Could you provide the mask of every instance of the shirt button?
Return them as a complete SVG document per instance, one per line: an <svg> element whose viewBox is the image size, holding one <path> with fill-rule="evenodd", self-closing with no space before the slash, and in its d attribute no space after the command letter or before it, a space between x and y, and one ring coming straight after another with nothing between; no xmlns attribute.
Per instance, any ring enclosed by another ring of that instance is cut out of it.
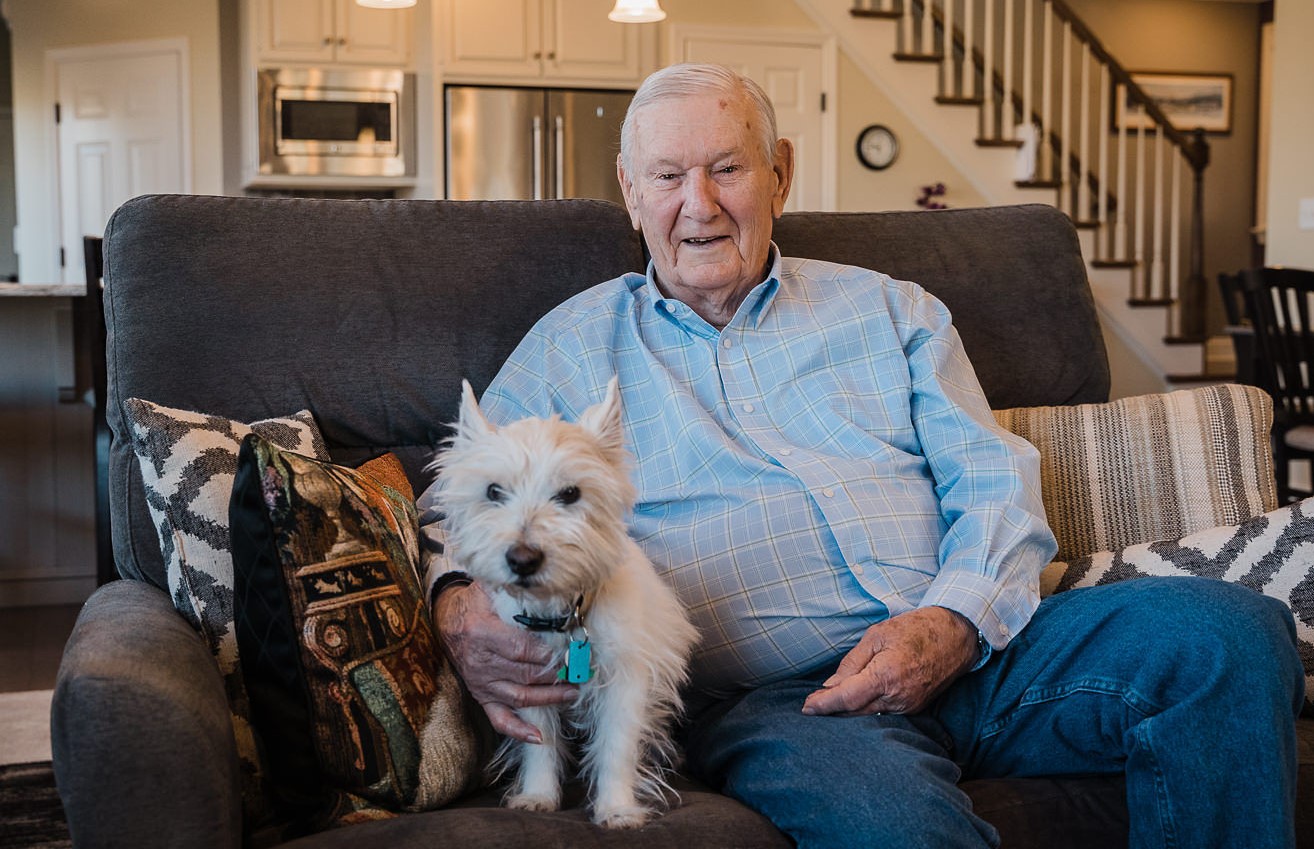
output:
<svg viewBox="0 0 1314 849"><path fill-rule="evenodd" d="M821 491L823 495L828 498L832 498L835 494L835 490L832 488L825 488Z"/></svg>
<svg viewBox="0 0 1314 849"><path fill-rule="evenodd" d="M1000 631L1001 635L1007 638L1010 634L1010 629L1005 625L1000 624Z"/></svg>
<svg viewBox="0 0 1314 849"><path fill-rule="evenodd" d="M741 408L745 413L752 413L755 409L754 405L750 403L744 403Z"/></svg>
<svg viewBox="0 0 1314 849"><path fill-rule="evenodd" d="M852 572L856 575L860 576L864 574L864 568L861 564L857 564L852 567Z"/></svg>
<svg viewBox="0 0 1314 849"><path fill-rule="evenodd" d="M792 455L792 450L788 448L782 448L777 452L781 456L788 456Z"/></svg>
<svg viewBox="0 0 1314 849"><path fill-rule="evenodd" d="M731 348L733 343L731 339L727 337L722 339L722 346L727 349Z"/></svg>

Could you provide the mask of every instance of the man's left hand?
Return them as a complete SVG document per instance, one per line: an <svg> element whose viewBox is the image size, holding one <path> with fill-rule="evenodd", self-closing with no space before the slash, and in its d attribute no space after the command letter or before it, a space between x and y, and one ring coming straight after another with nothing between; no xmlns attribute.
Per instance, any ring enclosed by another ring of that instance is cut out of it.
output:
<svg viewBox="0 0 1314 849"><path fill-rule="evenodd" d="M906 612L871 626L857 645L843 659L835 674L805 700L803 714L863 715L877 713L910 714L920 712L957 677L972 667L978 656L975 626L962 615L943 607L925 607Z"/></svg>

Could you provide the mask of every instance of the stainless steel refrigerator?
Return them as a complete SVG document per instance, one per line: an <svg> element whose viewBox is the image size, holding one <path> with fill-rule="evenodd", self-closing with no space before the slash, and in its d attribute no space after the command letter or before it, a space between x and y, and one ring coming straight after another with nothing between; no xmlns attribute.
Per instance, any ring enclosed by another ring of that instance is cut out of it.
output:
<svg viewBox="0 0 1314 849"><path fill-rule="evenodd" d="M615 160L619 150L620 127L633 92L472 86L446 86L446 197L455 200L594 198L623 202L616 178Z"/></svg>

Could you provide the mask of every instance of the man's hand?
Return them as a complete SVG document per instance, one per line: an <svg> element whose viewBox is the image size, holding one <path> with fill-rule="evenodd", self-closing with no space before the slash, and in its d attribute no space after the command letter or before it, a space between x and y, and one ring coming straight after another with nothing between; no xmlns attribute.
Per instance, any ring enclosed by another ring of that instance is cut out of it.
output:
<svg viewBox="0 0 1314 849"><path fill-rule="evenodd" d="M470 692L481 705L494 729L501 734L529 743L542 743L540 732L516 713L517 708L557 705L572 701L578 694L578 687L557 683L555 670L548 668L553 653L543 641L525 630L508 625L493 610L490 598L477 582L466 586L450 588L442 592L435 607L434 622L447 653Z"/></svg>
<svg viewBox="0 0 1314 849"><path fill-rule="evenodd" d="M946 608L928 607L906 612L871 626L857 645L842 660L835 674L805 700L802 713L853 715L880 713L912 714L922 710L959 675L971 668L977 657L976 627L963 616Z"/></svg>

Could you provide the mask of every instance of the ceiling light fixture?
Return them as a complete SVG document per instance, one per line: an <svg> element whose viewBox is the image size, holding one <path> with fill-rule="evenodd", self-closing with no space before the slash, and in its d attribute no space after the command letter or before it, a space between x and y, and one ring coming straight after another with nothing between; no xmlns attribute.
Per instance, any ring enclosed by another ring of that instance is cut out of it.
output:
<svg viewBox="0 0 1314 849"><path fill-rule="evenodd" d="M617 0L614 8L608 15L609 20L624 23L641 23L661 21L666 18L666 12L661 9L659 0Z"/></svg>
<svg viewBox="0 0 1314 849"><path fill-rule="evenodd" d="M357 4L364 7L384 9L399 9L412 7L416 5L416 0L356 0Z"/></svg>

